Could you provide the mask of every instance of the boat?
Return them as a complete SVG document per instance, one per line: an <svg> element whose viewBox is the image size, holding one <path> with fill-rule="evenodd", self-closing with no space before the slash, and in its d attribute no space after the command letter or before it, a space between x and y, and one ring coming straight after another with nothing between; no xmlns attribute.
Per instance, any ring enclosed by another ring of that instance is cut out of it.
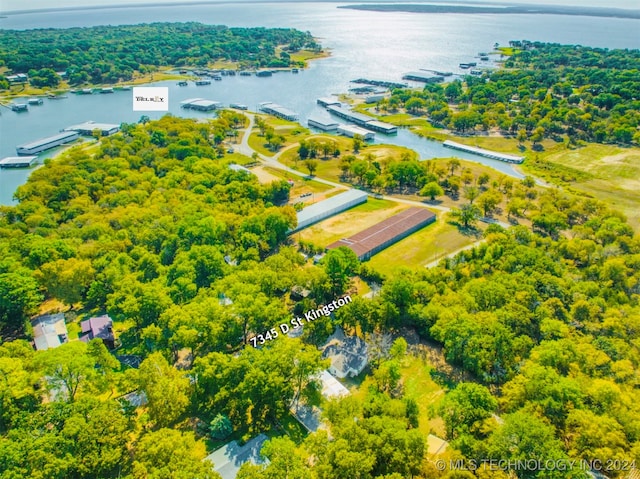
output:
<svg viewBox="0 0 640 479"><path fill-rule="evenodd" d="M188 84L186 81L180 81L176 84L181 87L185 87L189 85Z"/></svg>
<svg viewBox="0 0 640 479"><path fill-rule="evenodd" d="M24 103L14 103L16 104L12 104L11 107L12 111L17 112L24 112L28 111L28 105Z"/></svg>
<svg viewBox="0 0 640 479"><path fill-rule="evenodd" d="M52 94L48 94L47 97L48 99L55 100L64 99L69 98L65 95L60 95Z"/></svg>
<svg viewBox="0 0 640 479"><path fill-rule="evenodd" d="M262 71L258 71L256 74L257 77L268 77L272 76L272 71L268 70L264 70Z"/></svg>
<svg viewBox="0 0 640 479"><path fill-rule="evenodd" d="M211 83L211 81L209 80L197 80L195 83L195 85L200 86L210 85Z"/></svg>
<svg viewBox="0 0 640 479"><path fill-rule="evenodd" d="M213 78L213 80L217 81L221 81L222 79L223 78L219 75L214 75Z"/></svg>
<svg viewBox="0 0 640 479"><path fill-rule="evenodd" d="M42 105L43 103L43 99L41 98L32 98L28 99L28 104L31 105Z"/></svg>
<svg viewBox="0 0 640 479"><path fill-rule="evenodd" d="M467 69L471 68L471 65L467 63L460 63L459 66L459 68L463 69Z"/></svg>
<svg viewBox="0 0 640 479"><path fill-rule="evenodd" d="M114 93L114 89L111 87L105 87L98 91L102 94L105 94Z"/></svg>
<svg viewBox="0 0 640 479"><path fill-rule="evenodd" d="M250 76L253 74L249 71L240 71L239 74L241 76Z"/></svg>
<svg viewBox="0 0 640 479"><path fill-rule="evenodd" d="M88 94L93 94L93 90L90 88L84 88L86 89L79 90L78 93L79 94L87 95Z"/></svg>
<svg viewBox="0 0 640 479"><path fill-rule="evenodd" d="M299 73L299 69L297 68L293 68L292 67L291 72L295 74Z"/></svg>
<svg viewBox="0 0 640 479"><path fill-rule="evenodd" d="M126 90L127 91L132 90L132 86L130 85L125 85L121 87L122 90Z"/></svg>

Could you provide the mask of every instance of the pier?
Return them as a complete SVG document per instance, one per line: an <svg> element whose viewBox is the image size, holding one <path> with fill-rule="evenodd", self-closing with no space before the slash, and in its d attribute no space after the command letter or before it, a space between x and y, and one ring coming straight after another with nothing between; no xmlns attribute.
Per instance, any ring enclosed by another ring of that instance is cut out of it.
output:
<svg viewBox="0 0 640 479"><path fill-rule="evenodd" d="M397 134L397 126L390 124L378 121L367 115L351 111L338 106L328 106L327 110L331 113L337 116L353 123L361 127L374 131L390 135L391 134Z"/></svg>
<svg viewBox="0 0 640 479"><path fill-rule="evenodd" d="M79 138L79 133L74 131L75 132L65 132L22 145L16 147L17 154L22 156L35 154L73 141Z"/></svg>
<svg viewBox="0 0 640 479"><path fill-rule="evenodd" d="M450 148L459 150L497 160L514 164L520 164L524 162L524 157L520 156L506 154L484 149L478 147L474 147L458 143L450 140L443 141L443 146Z"/></svg>
<svg viewBox="0 0 640 479"><path fill-rule="evenodd" d="M401 88L405 88L408 86L406 83L402 83L380 80L372 80L364 78L359 78L351 81L353 83L372 85L392 89Z"/></svg>
<svg viewBox="0 0 640 479"><path fill-rule="evenodd" d="M431 73L423 71L414 71L412 72L408 72L403 75L403 79L420 82L427 83L439 83L444 81L444 76L438 75Z"/></svg>
<svg viewBox="0 0 640 479"><path fill-rule="evenodd" d="M16 157L6 157L0 160L0 168L24 168L32 166L37 160L38 156L20 156Z"/></svg>

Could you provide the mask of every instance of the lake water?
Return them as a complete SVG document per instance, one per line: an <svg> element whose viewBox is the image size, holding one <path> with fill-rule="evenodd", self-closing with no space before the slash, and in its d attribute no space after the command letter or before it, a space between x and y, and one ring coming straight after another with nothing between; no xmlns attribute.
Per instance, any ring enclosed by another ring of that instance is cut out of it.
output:
<svg viewBox="0 0 640 479"><path fill-rule="evenodd" d="M158 82L169 87L170 112L175 115L199 117L209 115L179 109L179 102L188 98L201 97L226 103L238 102L256 109L259 102L274 101L297 112L303 125L309 116L327 116L326 112L316 104L316 98L346 91L352 86L349 81L359 77L400 81L403 73L421 68L459 72L458 63L474 60L478 52L491 50L495 42L506 45L509 40L525 39L613 48L640 48L640 21L623 19L546 15L491 15L384 13L339 9L332 3L234 4L135 7L10 15L0 21L0 29L19 29L137 23L159 21L195 21L233 26L291 27L311 31L331 53L331 57L312 62L309 68L297 74L282 72L267 78L247 77L226 77L207 86L178 87L175 82ZM13 156L17 145L54 134L67 126L89 120L111 123L138 121L142 113L132 111L132 92L121 91L111 94L73 95L61 100L45 100L42 106L30 106L29 112L19 114L3 108L0 115L0 157ZM424 158L453 155L482 162L511 175L518 176L508 164L446 149L438 143L422 139L401 130L395 138L377 134L377 141L405 145L415 150ZM10 204L16 187L25 181L31 170L0 170L0 204ZM149 112L148 117L156 118L163 114Z"/></svg>

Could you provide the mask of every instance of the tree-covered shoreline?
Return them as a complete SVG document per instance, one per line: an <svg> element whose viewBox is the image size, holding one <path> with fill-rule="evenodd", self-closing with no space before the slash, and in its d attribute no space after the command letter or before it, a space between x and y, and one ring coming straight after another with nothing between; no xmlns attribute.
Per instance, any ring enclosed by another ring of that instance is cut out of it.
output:
<svg viewBox="0 0 640 479"><path fill-rule="evenodd" d="M378 109L393 113L401 109L413 115L425 115L432 125L463 135L492 131L508 137L516 137L520 143L530 141L534 149L539 149L542 141L548 139L559 141L567 140L572 144L582 141L640 145L640 134L637 130L640 118L640 50L592 48L583 46L524 41L513 41L510 48L501 48L500 53L507 56L498 70L483 70L480 75L464 75L462 79L444 84L427 84L423 90L399 89L378 104Z"/></svg>
<svg viewBox="0 0 640 479"><path fill-rule="evenodd" d="M114 83L131 80L135 74L145 74L166 66L179 67L183 66L206 67L220 61L234 63L239 68L282 67L305 66L299 62L292 59L291 55L304 49L318 51L322 48L309 33L289 28L244 28L189 22L185 23L159 23L112 26L78 27L64 29L0 30L0 66L5 66L14 73L28 73L31 79L32 86L56 87L62 81L57 72L65 71L70 85Z"/></svg>

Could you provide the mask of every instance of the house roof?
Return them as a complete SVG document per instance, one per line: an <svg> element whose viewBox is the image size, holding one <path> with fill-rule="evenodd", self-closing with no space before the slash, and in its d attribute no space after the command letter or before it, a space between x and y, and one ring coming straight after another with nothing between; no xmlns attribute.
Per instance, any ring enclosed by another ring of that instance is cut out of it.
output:
<svg viewBox="0 0 640 479"><path fill-rule="evenodd" d="M319 375L319 379L322 384L322 395L327 398L342 397L350 394L349 390L325 369Z"/></svg>
<svg viewBox="0 0 640 479"><path fill-rule="evenodd" d="M67 330L65 322L65 317L63 313L44 315L34 318L31 322L34 334L34 342L37 350L44 350L60 346L65 340L61 341L60 338L62 335L65 339L67 335Z"/></svg>
<svg viewBox="0 0 640 479"><path fill-rule="evenodd" d="M204 459L213 463L213 469L221 475L222 479L235 479L242 464L249 461L255 464L262 464L267 462L260 456L260 451L264 443L268 438L265 434L260 434L242 446L239 445L237 441L232 441L210 454Z"/></svg>
<svg viewBox="0 0 640 479"><path fill-rule="evenodd" d="M339 376L345 376L352 370L359 372L368 361L368 348L366 342L357 336L345 336L341 329L337 328L335 333L329 339L323 348L322 357L331 359L331 365L333 369L340 372Z"/></svg>
<svg viewBox="0 0 640 479"><path fill-rule="evenodd" d="M87 320L81 322L81 326L82 336L79 338L84 341L88 341L92 339L97 338L108 340L113 340L114 338L112 327L112 319L107 315L101 315L103 316L93 317Z"/></svg>

